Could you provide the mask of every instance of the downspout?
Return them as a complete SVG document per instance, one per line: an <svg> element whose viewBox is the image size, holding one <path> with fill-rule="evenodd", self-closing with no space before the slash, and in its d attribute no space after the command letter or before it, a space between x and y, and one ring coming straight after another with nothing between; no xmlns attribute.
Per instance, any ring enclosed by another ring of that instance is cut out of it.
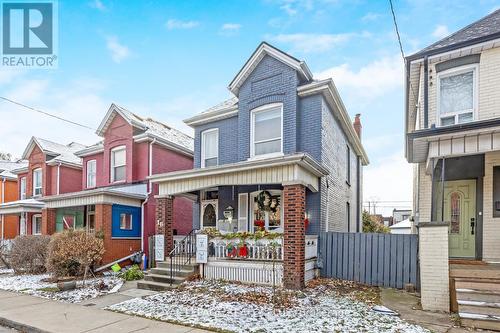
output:
<svg viewBox="0 0 500 333"><path fill-rule="evenodd" d="M360 158L361 157L357 156L357 176L356 193L357 199L356 206L356 232L359 233L361 228L360 224L361 206L361 175Z"/></svg>
<svg viewBox="0 0 500 333"><path fill-rule="evenodd" d="M57 166L57 195L61 194L60 193L60 168L61 164L60 162Z"/></svg>
<svg viewBox="0 0 500 333"><path fill-rule="evenodd" d="M428 128L428 114L429 110L428 95L428 76L429 78L428 69L428 58L426 55L424 58L424 128Z"/></svg>
<svg viewBox="0 0 500 333"><path fill-rule="evenodd" d="M144 225L144 209L146 204L148 203L149 197L152 193L152 185L151 180L148 180L148 192L146 198L142 204L141 207L141 239L141 252L144 253L144 232L145 234ZM148 159L149 157L148 166L148 176L152 176L152 160L153 146L156 142L156 138L155 138L150 142L149 149L149 154Z"/></svg>
<svg viewBox="0 0 500 333"><path fill-rule="evenodd" d="M5 202L5 186L6 178L2 178L2 190L1 203L4 204ZM3 242L4 238L4 216L2 213L1 218L2 227L1 232L1 239Z"/></svg>

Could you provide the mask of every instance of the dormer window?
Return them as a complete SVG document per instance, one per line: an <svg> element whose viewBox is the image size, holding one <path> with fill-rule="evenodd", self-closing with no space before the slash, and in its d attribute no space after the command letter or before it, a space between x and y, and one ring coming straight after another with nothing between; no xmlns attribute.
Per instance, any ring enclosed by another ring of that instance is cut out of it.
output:
<svg viewBox="0 0 500 333"><path fill-rule="evenodd" d="M40 168L33 170L33 196L41 196L42 194L42 169Z"/></svg>
<svg viewBox="0 0 500 333"><path fill-rule="evenodd" d="M111 182L118 182L126 180L126 150L125 146L122 146L111 149L111 162L110 164L111 168Z"/></svg>
<svg viewBox="0 0 500 333"><path fill-rule="evenodd" d="M218 133L218 129L210 129L202 132L201 139L202 137L201 148L201 167L209 167L218 165L218 142L219 138Z"/></svg>
<svg viewBox="0 0 500 333"><path fill-rule="evenodd" d="M477 107L477 64L464 66L451 69L438 73L437 81L439 86L437 87L438 97L437 101L440 126L445 126L470 122L474 120Z"/></svg>
<svg viewBox="0 0 500 333"><path fill-rule="evenodd" d="M259 107L251 111L251 138L250 157L268 157L282 155L283 151L283 144L282 140L283 136L282 116L283 106L280 102Z"/></svg>

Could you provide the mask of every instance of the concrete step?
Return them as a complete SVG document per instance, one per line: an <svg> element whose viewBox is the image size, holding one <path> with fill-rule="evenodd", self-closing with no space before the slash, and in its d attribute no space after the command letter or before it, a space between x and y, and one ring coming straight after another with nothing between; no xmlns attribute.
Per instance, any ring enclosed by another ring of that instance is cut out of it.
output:
<svg viewBox="0 0 500 333"><path fill-rule="evenodd" d="M195 259L192 259L192 262L189 264L185 264L181 265L182 269L197 269L199 265L195 263ZM156 264L156 268L159 268L170 269L170 261L165 261L163 262L157 262Z"/></svg>
<svg viewBox="0 0 500 333"><path fill-rule="evenodd" d="M496 316L483 315L479 314L467 313L459 312L459 314L462 326L490 330L500 331L500 317Z"/></svg>
<svg viewBox="0 0 500 333"><path fill-rule="evenodd" d="M496 279L481 279L459 278L455 278L455 288L460 289L468 289L483 290L500 291L500 280Z"/></svg>
<svg viewBox="0 0 500 333"><path fill-rule="evenodd" d="M485 315L498 316L500 317L500 303L469 301L459 300L458 303L460 313L468 313Z"/></svg>
<svg viewBox="0 0 500 333"><path fill-rule="evenodd" d="M195 273L196 272L193 267L189 267L184 269L174 271L174 275L182 277L186 277L191 275ZM159 275L163 275L170 276L170 272L171 273L169 268L152 268L151 270L150 268L150 273Z"/></svg>
<svg viewBox="0 0 500 333"><path fill-rule="evenodd" d="M462 301L474 301L481 302L496 303L500 303L500 291L491 290L465 289L456 288L456 297L457 301L461 300Z"/></svg>
<svg viewBox="0 0 500 333"><path fill-rule="evenodd" d="M142 280L137 282L137 288L139 289L143 289L155 291L161 291L170 290L178 287L179 284L174 284L170 285L169 283L164 283L152 281L151 281Z"/></svg>
<svg viewBox="0 0 500 333"><path fill-rule="evenodd" d="M172 280L172 284L179 284L185 281L185 278L183 277L174 276L171 280L170 276L156 274L152 274L150 273L145 275L144 280L150 282L148 281L159 282L169 284Z"/></svg>

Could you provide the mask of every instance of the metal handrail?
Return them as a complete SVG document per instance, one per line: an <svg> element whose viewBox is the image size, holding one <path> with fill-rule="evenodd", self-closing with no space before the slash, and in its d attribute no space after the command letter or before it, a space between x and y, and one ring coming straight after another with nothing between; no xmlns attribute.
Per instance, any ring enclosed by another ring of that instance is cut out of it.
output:
<svg viewBox="0 0 500 333"><path fill-rule="evenodd" d="M183 239L175 244L173 249L169 252L170 264L170 285L172 285L174 277L174 273L178 273L184 265L190 264L193 257L196 253L196 229L192 229Z"/></svg>

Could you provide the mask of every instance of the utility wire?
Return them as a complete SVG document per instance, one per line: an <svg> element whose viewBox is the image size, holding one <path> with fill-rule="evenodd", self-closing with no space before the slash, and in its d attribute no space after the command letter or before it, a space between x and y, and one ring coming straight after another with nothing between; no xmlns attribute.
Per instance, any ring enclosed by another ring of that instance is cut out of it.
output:
<svg viewBox="0 0 500 333"><path fill-rule="evenodd" d="M50 117L72 124L77 126L95 131L95 129L87 125L76 122L56 115L39 109L34 108L24 104L5 97L0 96L0 99L30 110Z"/></svg>

